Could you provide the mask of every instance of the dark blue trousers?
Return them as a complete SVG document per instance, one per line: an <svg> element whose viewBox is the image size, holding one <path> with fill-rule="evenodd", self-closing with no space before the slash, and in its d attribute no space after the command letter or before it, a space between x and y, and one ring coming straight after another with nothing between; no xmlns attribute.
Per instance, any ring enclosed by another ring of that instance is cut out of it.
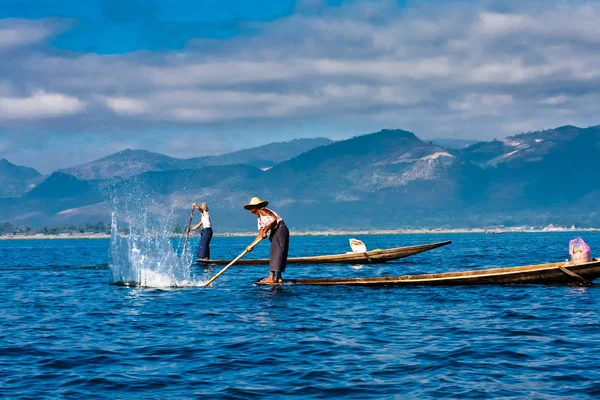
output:
<svg viewBox="0 0 600 400"><path fill-rule="evenodd" d="M198 258L205 258L210 259L210 242L213 235L213 231L211 227L202 229L200 243L197 254Z"/></svg>

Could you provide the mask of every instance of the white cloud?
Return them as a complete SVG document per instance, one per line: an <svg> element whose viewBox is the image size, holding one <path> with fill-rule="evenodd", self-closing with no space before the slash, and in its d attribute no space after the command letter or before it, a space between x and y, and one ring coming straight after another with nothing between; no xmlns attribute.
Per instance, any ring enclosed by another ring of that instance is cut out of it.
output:
<svg viewBox="0 0 600 400"><path fill-rule="evenodd" d="M26 46L42 42L56 32L56 26L48 21L36 22L26 20L14 19L0 19L0 51L10 49Z"/></svg>
<svg viewBox="0 0 600 400"><path fill-rule="evenodd" d="M491 95L470 94L458 101L450 101L449 104L450 109L454 111L460 111L485 115L486 114L492 115L501 113L501 109L511 105L515 101L512 95L503 94Z"/></svg>
<svg viewBox="0 0 600 400"><path fill-rule="evenodd" d="M292 79L303 72L284 62L272 61L227 60L199 62L192 59L173 60L174 65L166 66L147 66L140 69L140 74L153 84L160 87L200 85L208 85L220 82L231 84L247 82L273 81L287 79Z"/></svg>
<svg viewBox="0 0 600 400"><path fill-rule="evenodd" d="M391 1L374 5L361 2L316 13L297 14L281 20L256 26L258 35L225 40L220 48L203 48L203 41L192 41L190 47L179 52L159 53L52 55L33 53L20 64L7 62L14 70L25 69L28 86L42 86L80 102L72 108L83 111L83 101L91 118L102 118L103 108L134 122L164 121L187 124L229 124L238 120L242 127L248 119L277 119L283 125L299 118L316 118L326 121L353 123L358 112L362 119L415 130L422 135L453 119L469 126L486 123L475 119L497 113L528 110L535 115L546 99L561 95L575 97L581 87L600 87L600 52L588 48L595 39L593 22L600 13L600 4L575 3L570 7L551 1L533 6L510 1L506 12L491 11L483 4L423 6L400 11ZM10 112L12 120L20 118L25 126L28 118L24 113ZM120 120L112 117L102 123L118 127ZM460 118L449 117L450 113L460 113ZM463 126L455 126L453 131L464 131ZM484 107L495 107L496 111L484 111Z"/></svg>
<svg viewBox="0 0 600 400"><path fill-rule="evenodd" d="M125 97L105 97L104 101L107 107L117 114L134 116L142 114L148 111L148 108L145 102L141 100Z"/></svg>
<svg viewBox="0 0 600 400"><path fill-rule="evenodd" d="M38 126L36 119L44 118L44 128L62 131L100 128L120 140L147 133L143 130L163 122L171 130L195 128L211 132L218 141L230 140L240 132L263 123L273 137L302 124L311 127L296 131L321 136L336 131L336 138L377 130L382 127L410 129L423 138L446 136L486 139L570 123L584 126L600 123L596 111L600 104L600 35L597 27L600 20L600 3L555 0L526 2L510 0L503 2L502 13L485 2L425 3L400 9L395 1L373 2L357 1L334 7L304 3L293 16L252 26L252 35L219 40L194 39L177 52L146 52L119 54L58 53L39 46L34 53L25 47L18 57L0 57L0 126L25 129ZM12 49L45 42L57 29L46 21L0 22L0 29L24 32L23 36L6 35L0 42ZM31 93L32 88L46 88L46 92ZM76 116L50 120L54 116Z"/></svg>
<svg viewBox="0 0 600 400"><path fill-rule="evenodd" d="M478 31L485 35L493 37L509 34L537 27L538 21L529 15L511 14L492 12L485 11L480 13L480 22L477 27Z"/></svg>
<svg viewBox="0 0 600 400"><path fill-rule="evenodd" d="M558 96L553 96L541 99L539 102L542 104L547 105L557 105L565 103L569 100L569 96L560 95L556 95Z"/></svg>
<svg viewBox="0 0 600 400"><path fill-rule="evenodd" d="M39 91L28 97L0 97L0 120L27 119L33 119L52 118L77 114L85 109L85 104L75 97L57 93L47 93L43 91Z"/></svg>

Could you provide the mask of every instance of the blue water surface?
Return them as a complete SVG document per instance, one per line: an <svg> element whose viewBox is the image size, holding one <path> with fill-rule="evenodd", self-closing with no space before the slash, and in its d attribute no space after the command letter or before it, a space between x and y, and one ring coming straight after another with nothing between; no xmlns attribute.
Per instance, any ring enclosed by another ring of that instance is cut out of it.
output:
<svg viewBox="0 0 600 400"><path fill-rule="evenodd" d="M575 285L512 285L445 287L350 287L286 286L279 288L253 286L252 282L267 275L268 266L232 267L209 288L147 289L109 286L108 253L110 241L105 239L75 240L0 240L0 277L4 285L0 295L0 397L55 398L282 398L480 398L503 397L530 398L597 398L600 394L600 290L598 284L586 287ZM369 249L384 248L452 240L454 244L389 264L356 266L325 265L289 266L284 278L398 275L556 262L568 258L568 240L580 235L600 256L600 233L546 233L382 235L359 235ZM348 236L292 236L290 256L329 254L349 251ZM253 238L242 237L215 237L211 248L212 258L234 258ZM251 257L267 256L268 243L260 243ZM196 265L193 273L204 276L205 271Z"/></svg>

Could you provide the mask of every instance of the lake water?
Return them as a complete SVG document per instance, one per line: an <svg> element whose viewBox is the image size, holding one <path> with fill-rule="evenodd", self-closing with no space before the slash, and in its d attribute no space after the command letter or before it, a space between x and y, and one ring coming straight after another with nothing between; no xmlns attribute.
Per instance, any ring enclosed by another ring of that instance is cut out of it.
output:
<svg viewBox="0 0 600 400"><path fill-rule="evenodd" d="M516 285L465 287L409 287L391 288L286 286L279 288L253 286L252 282L266 275L268 266L232 267L209 288L131 288L109 285L109 240L34 240L0 241L0 276L4 285L0 295L0 397L127 398L277 398L282 396L316 398L478 398L501 397L536 398L597 398L600 394L600 284L584 287L573 285ZM452 240L454 244L384 265L344 266L289 266L284 278L395 275L521 265L566 260L569 240L580 235L600 257L600 233L563 233L447 234L439 235L356 235L371 249L384 248ZM298 237L291 237L290 255L296 256L349 252L348 236ZM241 252L252 238L214 237L211 251L214 258L233 258ZM194 266L190 274L192 282L204 280L212 274ZM251 257L267 256L268 244L261 242Z"/></svg>

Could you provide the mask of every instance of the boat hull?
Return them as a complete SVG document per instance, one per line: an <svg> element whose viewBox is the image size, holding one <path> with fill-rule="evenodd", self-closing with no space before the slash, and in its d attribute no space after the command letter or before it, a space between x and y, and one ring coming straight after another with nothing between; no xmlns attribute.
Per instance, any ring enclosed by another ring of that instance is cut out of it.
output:
<svg viewBox="0 0 600 400"><path fill-rule="evenodd" d="M451 244L451 240L443 242L381 250L375 250L362 253L352 253L333 255L306 257L288 258L287 263L290 264L372 264L383 263L394 260L399 259ZM269 259L243 259L236 262L236 265L269 265ZM198 259L196 262L202 264L224 265L229 264L232 260L212 260L206 261Z"/></svg>
<svg viewBox="0 0 600 400"><path fill-rule="evenodd" d="M575 265L563 262L525 266L454 272L434 274L408 275L380 277L352 278L331 278L286 280L286 283L302 285L342 285L365 286L395 286L418 285L469 285L492 284L549 284L582 282L578 277L568 274L569 271L590 282L600 277L600 260L596 259L587 263Z"/></svg>

